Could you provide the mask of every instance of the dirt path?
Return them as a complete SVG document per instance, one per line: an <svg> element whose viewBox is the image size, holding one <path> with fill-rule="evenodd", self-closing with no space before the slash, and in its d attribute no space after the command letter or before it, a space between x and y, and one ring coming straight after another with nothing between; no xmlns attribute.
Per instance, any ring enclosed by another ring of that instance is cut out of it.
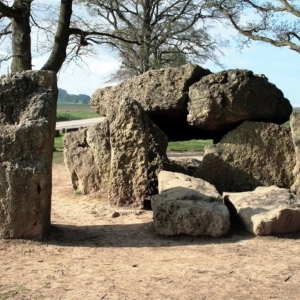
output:
<svg viewBox="0 0 300 300"><path fill-rule="evenodd" d="M107 206L105 200L95 197L74 194L64 164L55 164L53 168L53 200L52 219L53 227L42 242L11 240L0 240L0 299L167 299L300 299L300 234L287 235L278 237L254 237L242 231L235 231L225 238L191 237L182 237L170 238L156 235L152 226L152 211L142 211L118 210L120 217L112 218L114 210Z"/></svg>

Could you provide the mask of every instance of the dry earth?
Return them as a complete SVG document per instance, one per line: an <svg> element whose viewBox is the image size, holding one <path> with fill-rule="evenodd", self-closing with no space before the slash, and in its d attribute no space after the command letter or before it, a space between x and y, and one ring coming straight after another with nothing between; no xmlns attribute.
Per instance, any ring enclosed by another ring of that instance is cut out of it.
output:
<svg viewBox="0 0 300 300"><path fill-rule="evenodd" d="M53 192L52 227L43 241L0 240L0 299L156 299L300 299L300 233L271 237L254 237L237 228L224 238L196 237L167 237L159 236L153 231L151 211L115 210L109 207L103 197L77 195L73 193L67 172L63 164L53 164ZM115 211L120 213L120 217L111 217Z"/></svg>

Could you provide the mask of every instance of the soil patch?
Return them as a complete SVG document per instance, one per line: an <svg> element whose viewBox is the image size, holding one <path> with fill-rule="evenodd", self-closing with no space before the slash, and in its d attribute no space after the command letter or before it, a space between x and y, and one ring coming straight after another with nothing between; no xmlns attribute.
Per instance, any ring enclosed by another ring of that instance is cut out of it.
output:
<svg viewBox="0 0 300 300"><path fill-rule="evenodd" d="M235 229L227 236L222 238L194 237L181 236L177 237L165 237L157 235L153 229L152 220L152 212L148 210L124 210L111 208L102 194L87 196L73 193L67 170L63 164L53 164L53 175L52 227L43 241L0 240L0 299L261 299L299 299L300 289L300 233L271 237L254 237L241 229Z"/></svg>

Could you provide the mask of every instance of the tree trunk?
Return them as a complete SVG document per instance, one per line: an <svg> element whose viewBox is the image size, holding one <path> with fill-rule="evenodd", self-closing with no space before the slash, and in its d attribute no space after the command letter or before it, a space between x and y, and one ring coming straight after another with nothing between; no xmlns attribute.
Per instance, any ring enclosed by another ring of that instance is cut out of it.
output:
<svg viewBox="0 0 300 300"><path fill-rule="evenodd" d="M140 55L141 55L142 68L142 72L144 73L150 70L150 57L151 53L150 49L151 41L151 36L152 32L151 25L151 11L152 5L151 0L145 0L143 4L144 15L143 18L144 19L142 27L143 43L141 47Z"/></svg>
<svg viewBox="0 0 300 300"><path fill-rule="evenodd" d="M12 19L12 51L13 55L11 67L11 72L20 72L26 70L32 70L31 43L31 38L30 17L31 1L25 0L16 0L14 3L13 8L18 11L17 15Z"/></svg>
<svg viewBox="0 0 300 300"><path fill-rule="evenodd" d="M72 4L73 0L61 0L59 20L55 38L54 44L51 55L46 63L41 70L49 70L53 71L57 73L60 69L66 58L66 50L68 45L69 37L69 31L70 23L72 12Z"/></svg>

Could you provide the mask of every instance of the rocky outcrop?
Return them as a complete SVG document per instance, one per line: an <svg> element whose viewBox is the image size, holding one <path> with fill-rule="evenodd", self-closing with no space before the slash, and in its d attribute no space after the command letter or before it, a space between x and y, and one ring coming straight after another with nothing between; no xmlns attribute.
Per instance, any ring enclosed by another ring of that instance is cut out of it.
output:
<svg viewBox="0 0 300 300"><path fill-rule="evenodd" d="M68 168L74 189L79 189L85 193L90 193L100 190L107 189L109 201L114 206L128 206L142 208L145 199L158 192L158 185L157 176L160 171L168 161L166 154L168 140L165 134L151 121L138 102L130 98L125 98L117 105L113 106L105 120L89 128L66 134L64 140L64 152L65 162Z"/></svg>
<svg viewBox="0 0 300 300"><path fill-rule="evenodd" d="M300 229L300 201L287 189L281 188L274 186L270 186L268 187L257 187L254 191L238 193L225 193L235 207L240 218L240 219L248 231L257 235L267 235L299 231Z"/></svg>
<svg viewBox="0 0 300 300"><path fill-rule="evenodd" d="M220 196L215 188L207 182L179 173L161 171L159 174L159 190L160 194L152 197L151 202L153 212L154 226L157 233L168 236L184 234L193 236L198 235L204 235L219 236L226 235L230 228L230 218L228 209L222 202Z"/></svg>
<svg viewBox="0 0 300 300"><path fill-rule="evenodd" d="M225 135L219 143L205 148L205 153L200 168L195 172L195 176L203 179L209 182L215 186L219 192L228 191L234 192L249 191L253 190L258 186L265 186L276 185L280 187L289 188L294 181L294 177L292 173L295 163L295 152L289 127L284 127L274 124L267 123L246 121L234 130Z"/></svg>
<svg viewBox="0 0 300 300"><path fill-rule="evenodd" d="M1 112L0 137L0 179L0 238L26 238L41 239L50 225L52 176L52 161L56 116L57 86L56 74L49 71L27 71L21 73L11 74L0 78L0 108Z"/></svg>
<svg viewBox="0 0 300 300"><path fill-rule="evenodd" d="M292 112L292 107L288 100L284 98L283 93L273 84L268 82L266 77L254 75L252 71L246 70L240 70L227 70L217 73L205 76L201 80L190 87L189 92L188 116L187 119L190 125L204 131L208 131L215 134L213 138L216 138L218 131L220 137L238 125L245 120L260 121L281 124L289 120L290 115Z"/></svg>
<svg viewBox="0 0 300 300"><path fill-rule="evenodd" d="M126 81L116 86L96 90L91 99L91 107L103 116L107 116L112 106L117 105L121 99L128 96L138 101L153 121L161 130L167 134L169 140L188 140L195 137L200 137L196 130L189 126L186 120L187 112L188 92L189 86L198 81L203 77L211 73L210 71L195 65L186 65L176 68L169 68L149 71L135 78Z"/></svg>
<svg viewBox="0 0 300 300"><path fill-rule="evenodd" d="M299 195L300 193L300 110L295 110L292 114L290 118L290 125L295 152L295 156L296 164L293 173L295 180L295 181L291 187L291 190L295 192L295 193Z"/></svg>

